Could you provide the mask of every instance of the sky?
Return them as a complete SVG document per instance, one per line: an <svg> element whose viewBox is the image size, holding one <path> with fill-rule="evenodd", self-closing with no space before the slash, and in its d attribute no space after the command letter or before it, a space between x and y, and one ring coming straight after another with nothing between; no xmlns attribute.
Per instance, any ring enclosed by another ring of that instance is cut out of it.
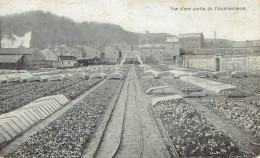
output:
<svg viewBox="0 0 260 158"><path fill-rule="evenodd" d="M36 10L48 11L57 15L68 17L77 22L92 21L110 23L121 25L126 30L134 32L139 32L143 33L148 30L151 33L168 33L174 35L178 35L184 33L198 33L203 32L205 38L214 38L214 31L216 31L217 38L222 39L227 39L239 41L244 40L253 40L260 39L260 0L0 0L0 16L29 11ZM246 10L234 11L225 11L215 10L215 7L245 7ZM193 8L201 8L199 7L205 8L205 11L201 10L193 11ZM191 8L190 11L184 11L179 9L184 8ZM171 10L171 7L178 8L179 11ZM209 6L213 10L208 11Z"/></svg>

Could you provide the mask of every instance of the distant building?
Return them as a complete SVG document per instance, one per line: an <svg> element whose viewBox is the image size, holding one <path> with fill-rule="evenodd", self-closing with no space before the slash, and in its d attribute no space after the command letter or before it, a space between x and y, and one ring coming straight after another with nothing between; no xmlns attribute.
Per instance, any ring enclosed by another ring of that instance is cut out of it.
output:
<svg viewBox="0 0 260 158"><path fill-rule="evenodd" d="M178 45L173 44L175 45L170 44L168 45L166 45L166 56L164 60L167 61L174 61L179 60L179 59L181 56L179 47L176 46Z"/></svg>
<svg viewBox="0 0 260 158"><path fill-rule="evenodd" d="M52 49L49 48L41 51L45 58L45 62L48 68L49 67L56 67L61 64L60 63L58 56L55 51L56 50Z"/></svg>
<svg viewBox="0 0 260 158"><path fill-rule="evenodd" d="M59 67L64 68L69 67L73 67L78 65L78 61L77 63L76 59L82 57L82 54L77 48L71 47L57 46L56 45L55 50L56 55L57 53L58 59L60 62L60 64L56 66Z"/></svg>
<svg viewBox="0 0 260 158"><path fill-rule="evenodd" d="M166 43L169 45L166 45L166 49L167 55L165 59L165 61L174 61L175 65L176 64L182 63L182 61L179 45L179 40L177 36L172 36L174 37L169 37L166 39Z"/></svg>
<svg viewBox="0 0 260 158"><path fill-rule="evenodd" d="M166 43L172 45L174 47L178 47L179 45L178 46L179 42L178 37L176 36L172 36L174 37L169 37L166 39Z"/></svg>
<svg viewBox="0 0 260 158"><path fill-rule="evenodd" d="M122 53L121 49L118 48L118 47L108 46L110 47L106 47L104 52L100 54L100 58L103 59L104 59L108 62L111 63L115 63L119 62L122 57Z"/></svg>
<svg viewBox="0 0 260 158"><path fill-rule="evenodd" d="M163 60L167 57L166 46L161 44L143 44L145 45L140 45L139 48L139 53L138 53L141 58L144 62L158 62Z"/></svg>
<svg viewBox="0 0 260 158"><path fill-rule="evenodd" d="M16 57L15 58L22 56L20 61L20 60L18 61L23 63L19 63L16 68L19 69L27 69L36 68L44 66L44 62L45 58L40 50L32 48L1 48L0 50L0 54L2 57L3 58L9 58L12 56ZM16 67L12 66L11 65L11 69L13 69Z"/></svg>
<svg viewBox="0 0 260 158"><path fill-rule="evenodd" d="M215 43L213 39L205 39L203 50L205 47L206 49L217 48L245 48L249 48L253 49L254 52L260 52L260 40L254 40L238 41L234 41L223 39L217 39L216 38Z"/></svg>
<svg viewBox="0 0 260 158"><path fill-rule="evenodd" d="M24 69L25 65L24 64L24 55L0 55L0 69L7 69L20 70Z"/></svg>
<svg viewBox="0 0 260 158"><path fill-rule="evenodd" d="M49 67L45 60L46 57L43 55L42 51L41 51L37 49L36 49L29 55L25 55L25 69L32 69L45 67Z"/></svg>
<svg viewBox="0 0 260 158"><path fill-rule="evenodd" d="M203 48L204 42L204 37L203 33L189 33L187 34L180 34L179 37L179 46L182 51L187 52L193 52L197 49L199 49Z"/></svg>
<svg viewBox="0 0 260 158"><path fill-rule="evenodd" d="M97 49L93 47L84 47L85 53L86 54L82 54L82 57L84 57L92 59L96 58L100 58L100 51Z"/></svg>

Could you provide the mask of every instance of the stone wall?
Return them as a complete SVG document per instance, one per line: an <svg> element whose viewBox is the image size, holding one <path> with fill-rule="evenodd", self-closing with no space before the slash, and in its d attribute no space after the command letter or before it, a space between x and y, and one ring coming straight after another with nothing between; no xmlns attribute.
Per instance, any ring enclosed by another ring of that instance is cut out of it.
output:
<svg viewBox="0 0 260 158"><path fill-rule="evenodd" d="M260 56L226 56L227 57L223 56L225 57L220 58L220 71L238 71L255 72L260 72Z"/></svg>
<svg viewBox="0 0 260 158"><path fill-rule="evenodd" d="M260 56L230 56L232 55L223 56L219 57L219 64L218 61L217 56L213 55L187 55L184 57L183 66L186 67L196 69L214 71L224 71L228 72L235 71L257 72L260 72Z"/></svg>
<svg viewBox="0 0 260 158"><path fill-rule="evenodd" d="M195 54L202 55L230 55L230 54L235 55L249 55L253 53L253 49L249 48L215 48L211 49L199 49L195 51Z"/></svg>
<svg viewBox="0 0 260 158"><path fill-rule="evenodd" d="M216 58L218 58L214 55L187 55L189 56L185 56L185 67L189 67L190 68L203 70L216 71L217 64L216 63Z"/></svg>

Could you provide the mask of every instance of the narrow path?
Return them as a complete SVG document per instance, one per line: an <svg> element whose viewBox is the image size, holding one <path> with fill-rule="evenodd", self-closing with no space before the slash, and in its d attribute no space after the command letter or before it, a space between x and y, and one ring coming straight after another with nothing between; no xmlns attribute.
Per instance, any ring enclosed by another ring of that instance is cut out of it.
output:
<svg viewBox="0 0 260 158"><path fill-rule="evenodd" d="M139 112L136 101L136 89L133 81L132 80L132 75L129 82L129 87L128 92L126 105L124 122L123 125L123 130L121 138L121 142L118 150L115 156L116 157L123 157L121 158L128 157L132 157L134 158L141 157L143 150L143 143L141 123Z"/></svg>
<svg viewBox="0 0 260 158"><path fill-rule="evenodd" d="M96 152L95 157L99 158L106 157L110 158L113 157L120 157L124 158L137 157L159 157L161 158L166 157L170 157L166 146L164 142L160 136L160 132L158 131L157 127L150 114L148 106L149 106L149 102L145 100L143 93L141 90L133 65L130 69L121 93L117 102L115 108L110 117L110 121L108 124L99 147Z"/></svg>
<svg viewBox="0 0 260 158"><path fill-rule="evenodd" d="M101 157L99 158L106 157L113 157L113 156L116 152L119 146L121 137L122 125L123 123L125 110L127 95L129 81L127 80L126 80L123 86L121 93L112 113L110 117L109 123L105 129L105 132L101 141L101 143L98 148L98 151L96 151L95 156L96 157ZM90 157L87 151L86 155L83 156L85 157ZM129 72L128 77L129 75L131 70L129 70Z"/></svg>
<svg viewBox="0 0 260 158"><path fill-rule="evenodd" d="M143 147L142 156L140 157L151 158L157 157L160 158L167 157L167 158L171 157L165 142L158 128L151 110L150 103L151 99L143 92L139 84L137 77L134 81L136 86L137 103L138 107L140 116L142 131L143 137Z"/></svg>

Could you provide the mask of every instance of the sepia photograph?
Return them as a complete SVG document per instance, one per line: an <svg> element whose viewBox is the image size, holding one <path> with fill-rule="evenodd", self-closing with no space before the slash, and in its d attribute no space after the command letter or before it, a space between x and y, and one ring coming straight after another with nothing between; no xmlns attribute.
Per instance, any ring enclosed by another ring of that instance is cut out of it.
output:
<svg viewBox="0 0 260 158"><path fill-rule="evenodd" d="M0 158L260 158L260 0L113 0L0 0Z"/></svg>

